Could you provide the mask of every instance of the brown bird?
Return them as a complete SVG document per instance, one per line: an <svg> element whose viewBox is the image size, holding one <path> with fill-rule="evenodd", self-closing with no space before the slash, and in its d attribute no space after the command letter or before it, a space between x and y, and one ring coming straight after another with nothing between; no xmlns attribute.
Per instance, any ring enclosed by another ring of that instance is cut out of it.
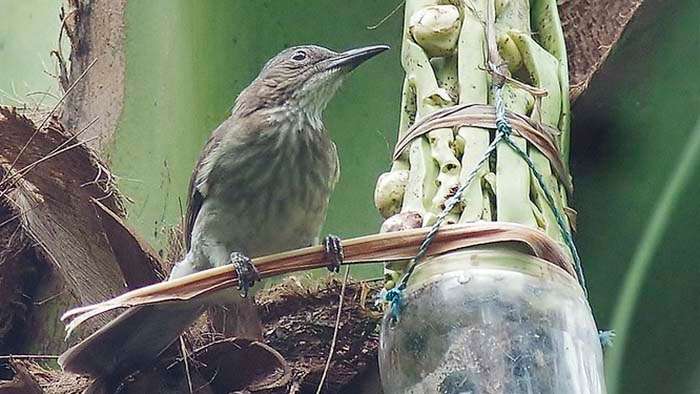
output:
<svg viewBox="0 0 700 394"><path fill-rule="evenodd" d="M267 62L258 76L237 98L231 116L215 130L201 153L191 179L185 231L188 251L184 259L174 266L169 279L174 279L206 269L233 263L245 278L243 289L254 279L256 272L246 256L254 257L307 246L318 243L320 229L325 217L330 195L338 178L339 167L336 149L323 125L322 113L347 74L364 61L388 49L383 45L365 47L338 53L319 46L306 45L286 49ZM223 291L204 300L132 308L63 354L58 361L65 371L96 376L122 375L150 365L210 306L222 303L234 312L227 315L237 335L260 337L260 325L253 302L234 291ZM331 268L336 268L343 254L336 237L326 237L325 242Z"/></svg>

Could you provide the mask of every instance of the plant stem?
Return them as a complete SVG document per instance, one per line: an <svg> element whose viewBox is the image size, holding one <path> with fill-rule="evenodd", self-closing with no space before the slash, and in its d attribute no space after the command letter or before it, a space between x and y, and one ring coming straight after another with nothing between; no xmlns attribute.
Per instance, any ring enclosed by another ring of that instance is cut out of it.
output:
<svg viewBox="0 0 700 394"><path fill-rule="evenodd" d="M676 168L671 172L672 176L664 189L641 238L624 280L621 292L613 314L612 325L617 334L614 347L607 353L606 362L607 379L611 394L616 394L619 388L628 336L634 314L642 288L654 258L657 254L661 242L666 234L674 212L700 162L700 117L689 138L681 155Z"/></svg>

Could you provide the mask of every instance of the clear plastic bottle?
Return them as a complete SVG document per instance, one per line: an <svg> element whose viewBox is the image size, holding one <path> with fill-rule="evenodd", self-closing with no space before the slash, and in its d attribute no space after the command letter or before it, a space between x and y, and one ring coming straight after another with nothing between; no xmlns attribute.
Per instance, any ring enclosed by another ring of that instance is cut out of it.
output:
<svg viewBox="0 0 700 394"><path fill-rule="evenodd" d="M572 276L555 265L529 255L509 250L478 250L470 249L427 259L416 268L403 295L403 305L397 322L388 315L383 320L380 347L380 368L384 393L505 394L605 394L601 347L592 313L581 288Z"/></svg>

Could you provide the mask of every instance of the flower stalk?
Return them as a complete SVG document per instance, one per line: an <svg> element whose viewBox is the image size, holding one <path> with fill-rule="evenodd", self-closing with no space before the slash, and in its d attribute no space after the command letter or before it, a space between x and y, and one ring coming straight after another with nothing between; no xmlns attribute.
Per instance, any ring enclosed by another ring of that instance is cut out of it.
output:
<svg viewBox="0 0 700 394"><path fill-rule="evenodd" d="M403 86L399 138L419 119L441 109L459 104L494 104L494 78L489 69L489 60L495 57L509 81L502 89L506 108L556 130L555 142L564 164L568 155L569 129L568 71L563 36L554 0L474 0L445 3L437 0L415 0L406 2L402 63L406 73ZM421 226L431 226L449 198L462 185L493 139L493 129L470 126L431 129L423 138L414 139L404 153L393 162L391 170L380 176L375 193L375 204L384 218L418 213L422 219ZM468 186L461 202L448 215L445 223L462 223L480 221L514 222L539 229L563 245L564 241L556 220L556 212L546 204L543 192L524 159L504 143L499 145L487 164L478 168L477 176ZM515 145L526 152L555 198L557 211L563 214L567 227L574 211L567 206L568 197L565 185L557 177L548 158L524 138L515 134L511 138ZM387 266L387 278L394 280L401 274L406 263L393 263ZM490 49L487 33L489 6L494 7L493 42Z"/></svg>
<svg viewBox="0 0 700 394"><path fill-rule="evenodd" d="M402 63L405 70L399 136L391 170L379 177L374 200L385 220L382 233L417 227L432 227L411 261L395 261L385 264L386 312L380 336L380 372L385 393L472 392L604 393L601 349L571 233L574 211L566 205L572 186L568 170L569 117L568 76L566 53L555 0L406 0ZM522 225L544 235L576 270L562 270L545 259L531 259L516 245L498 242L427 257L433 237L439 236L443 224L489 222L496 226Z"/></svg>

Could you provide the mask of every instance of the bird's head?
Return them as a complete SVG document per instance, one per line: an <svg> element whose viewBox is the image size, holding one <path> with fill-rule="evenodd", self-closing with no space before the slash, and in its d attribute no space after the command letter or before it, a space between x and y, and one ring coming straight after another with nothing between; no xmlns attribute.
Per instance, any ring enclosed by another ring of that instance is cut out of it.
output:
<svg viewBox="0 0 700 394"><path fill-rule="evenodd" d="M286 49L268 61L256 79L240 95L234 110L245 116L259 110L300 111L319 119L321 113L335 93L346 75L363 62L388 49L384 44L353 49L339 53L323 47L312 45L304 45Z"/></svg>

